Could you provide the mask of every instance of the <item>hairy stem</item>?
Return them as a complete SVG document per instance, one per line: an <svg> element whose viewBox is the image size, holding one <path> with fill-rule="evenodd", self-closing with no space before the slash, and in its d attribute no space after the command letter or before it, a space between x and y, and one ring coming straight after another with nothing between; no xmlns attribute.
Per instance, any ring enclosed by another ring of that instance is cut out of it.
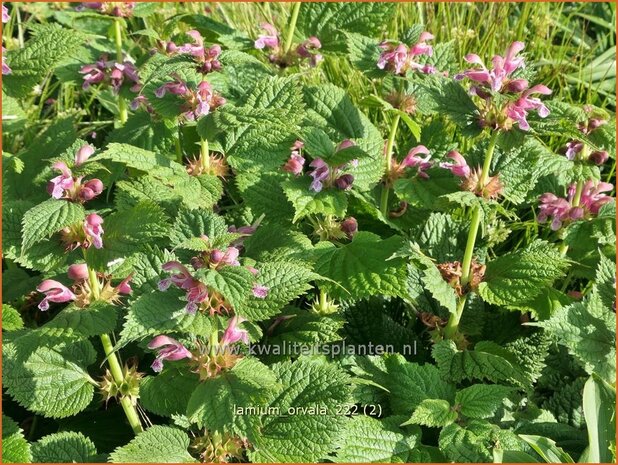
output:
<svg viewBox="0 0 618 465"><path fill-rule="evenodd" d="M389 135L386 148L386 165L385 172L387 177L390 171L392 163L393 147L400 119L400 115L396 114L391 124ZM380 206L380 210L385 217L388 213L388 202L390 186L386 180L382 188Z"/></svg>
<svg viewBox="0 0 618 465"><path fill-rule="evenodd" d="M119 64L123 62L122 41L122 34L121 23L119 18L114 20L114 39L116 50L116 60ZM119 119L120 125L124 125L128 118L128 111L126 103L124 99L121 95L118 95Z"/></svg>
<svg viewBox="0 0 618 465"><path fill-rule="evenodd" d="M102 334L100 338L112 376L115 382L120 386L124 381L124 375L118 358L113 349L113 344L108 334ZM124 411L128 421L133 431L137 434L143 430L139 416L135 408L128 397L120 397L120 403ZM94 269L88 267L89 284L95 301L100 297L100 291L99 282Z"/></svg>
<svg viewBox="0 0 618 465"><path fill-rule="evenodd" d="M210 168L209 144L207 139L200 139L200 160L201 166L204 171L208 171Z"/></svg>
<svg viewBox="0 0 618 465"><path fill-rule="evenodd" d="M481 218L481 207L477 205L472 214L471 223L466 244L462 265L462 271L461 284L462 288L466 287L470 280L472 258L473 258L474 249L480 226ZM468 296L465 294L459 298L455 314L451 314L448 322L445 328L445 337L450 339L457 333L458 327L465 305ZM479 183L480 187L484 186L487 180L499 132L495 131L492 135L486 152Z"/></svg>
<svg viewBox="0 0 618 465"><path fill-rule="evenodd" d="M286 54L290 51L292 44L297 21L301 4L301 2L297 2L293 4L290 22L287 33L284 46L284 53Z"/></svg>

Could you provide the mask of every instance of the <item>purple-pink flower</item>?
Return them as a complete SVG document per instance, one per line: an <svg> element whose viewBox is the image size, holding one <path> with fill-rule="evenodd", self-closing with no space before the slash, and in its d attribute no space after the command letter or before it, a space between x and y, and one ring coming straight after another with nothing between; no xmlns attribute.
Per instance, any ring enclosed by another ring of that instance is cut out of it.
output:
<svg viewBox="0 0 618 465"><path fill-rule="evenodd" d="M538 97L531 97L532 94L537 94L548 95L552 93L550 89L543 85L538 84L529 89L524 91L518 99L507 106L506 114L508 116L519 124L519 128L523 130L529 130L530 127L526 119L528 111L532 110L536 111L541 118L546 118L549 114L549 110Z"/></svg>
<svg viewBox="0 0 618 465"><path fill-rule="evenodd" d="M173 94L183 98L185 102L182 108L183 112L182 116L189 121L193 121L208 114L213 110L225 103L225 99L214 92L210 84L206 81L202 81L195 90L189 89L186 83L176 77L176 80L165 84L157 89L155 92L156 97L161 98L167 93Z"/></svg>
<svg viewBox="0 0 618 465"><path fill-rule="evenodd" d="M555 231L560 229L565 223L597 215L601 207L612 200L613 198L603 193L613 191L613 185L608 183L602 182L596 183L590 179L583 186L579 203L576 207L573 203L576 191L576 183L569 186L566 198L558 197L552 193L545 193L540 198L538 221L542 223L551 218L551 229Z"/></svg>
<svg viewBox="0 0 618 465"><path fill-rule="evenodd" d="M309 188L315 192L320 192L325 184L328 187L334 186L342 190L347 190L351 188L354 181L354 176L348 173L341 173L347 166L347 164L334 167L330 167L322 158L315 158L309 165L313 170L308 175L313 178ZM353 162L349 163L354 166Z"/></svg>
<svg viewBox="0 0 618 465"><path fill-rule="evenodd" d="M323 56L319 53L315 52L321 48L321 42L316 36L312 36L297 46L296 52L298 56L304 59L309 59L310 66L315 67L323 60Z"/></svg>
<svg viewBox="0 0 618 465"><path fill-rule="evenodd" d="M429 175L425 171L430 168L433 164L429 150L424 145L420 145L411 149L399 165L399 169L410 168L416 168L418 176L425 179L429 179ZM420 154L427 155L424 158L419 155Z"/></svg>
<svg viewBox="0 0 618 465"><path fill-rule="evenodd" d="M49 302L62 303L75 300L76 298L75 294L68 288L58 281L47 279L42 282L37 288L37 291L45 294L44 299L39 303L38 308L43 311L47 311L49 308Z"/></svg>
<svg viewBox="0 0 618 465"><path fill-rule="evenodd" d="M91 85L107 82L111 85L114 94L117 94L124 83L128 82L131 86L130 90L137 93L140 89L139 78L136 67L130 61L125 61L121 63L108 59L108 55L103 55L96 63L83 66L79 72L84 75L82 89L88 89Z"/></svg>
<svg viewBox="0 0 618 465"><path fill-rule="evenodd" d="M10 20L10 16L8 10L8 8L4 5L2 5L2 23L6 23Z"/></svg>
<svg viewBox="0 0 618 465"><path fill-rule="evenodd" d="M103 247L103 243L102 236L104 232L102 225L104 220L98 215L93 213L88 215L85 219L83 225L83 229L86 236L86 248L91 244L97 249L101 249Z"/></svg>
<svg viewBox="0 0 618 465"><path fill-rule="evenodd" d="M341 223L340 228L343 233L350 239L352 239L354 235L358 232L358 225L357 220L353 217L348 217Z"/></svg>
<svg viewBox="0 0 618 465"><path fill-rule="evenodd" d="M447 158L453 159L453 163L445 162L440 163L439 166L442 168L450 170L454 175L459 177L466 178L470 175L470 169L464 157L458 152L453 150L447 154Z"/></svg>
<svg viewBox="0 0 618 465"><path fill-rule="evenodd" d="M101 14L119 17L128 17L132 16L136 2L83 2L75 8L78 11L83 11L86 9L91 9L96 10Z"/></svg>
<svg viewBox="0 0 618 465"><path fill-rule="evenodd" d="M580 141L573 140L568 142L565 147L564 150L567 160L574 160L578 154L582 151L584 147L584 143Z"/></svg>
<svg viewBox="0 0 618 465"><path fill-rule="evenodd" d="M83 202L90 200L101 194L104 189L103 183L98 179L93 179L82 183L83 177L75 177L67 165L61 161L53 163L52 168L60 172L60 174L49 181L47 185L47 191L53 198L58 199L64 198L69 200ZM91 146L87 144L76 151L74 165L79 166L86 162L89 157L94 153L95 149Z"/></svg>
<svg viewBox="0 0 618 465"><path fill-rule="evenodd" d="M161 280L158 286L161 291L167 290L172 284L186 291L186 297L188 302L185 308L188 313L193 314L197 311L199 305L209 297L207 286L202 283L198 280L194 278L186 267L177 261L166 262L162 267L163 270L169 272L176 272L171 277Z"/></svg>
<svg viewBox="0 0 618 465"><path fill-rule="evenodd" d="M287 172L294 174L296 176L302 174L303 169L305 161L305 158L302 156L300 151L304 144L301 140L297 140L291 148L291 152L290 157L284 165L282 169Z"/></svg>
<svg viewBox="0 0 618 465"><path fill-rule="evenodd" d="M252 289L252 294L257 298L264 299L268 296L269 290L270 289L266 286L259 284L255 283Z"/></svg>
<svg viewBox="0 0 618 465"><path fill-rule="evenodd" d="M193 356L191 352L180 342L170 337L163 335L159 335L150 341L147 347L152 350L160 349L151 367L156 372L161 372L163 368L163 361L176 361L187 358L192 358Z"/></svg>
<svg viewBox="0 0 618 465"><path fill-rule="evenodd" d="M222 51L220 46L215 44L209 48L205 47L203 38L198 30L189 30L186 34L193 39L193 43L186 43L178 46L172 42L167 42L165 45L166 52L169 54L187 54L193 56L200 65L199 70L204 74L221 69L221 64L218 59Z"/></svg>
<svg viewBox="0 0 618 465"><path fill-rule="evenodd" d="M75 281L83 281L88 279L88 266L84 263L82 264L76 264L70 265L68 269L67 274L69 278Z"/></svg>
<svg viewBox="0 0 618 465"><path fill-rule="evenodd" d="M215 268L219 268L226 265L233 266L240 266L238 259L240 251L237 247L233 247L229 247L224 251L217 249L210 251L210 262Z"/></svg>
<svg viewBox="0 0 618 465"><path fill-rule="evenodd" d="M268 23L261 23L261 29L265 31L265 34L259 35L255 41L253 46L257 49L270 49L277 50L279 47L279 35L277 30L272 24Z"/></svg>
<svg viewBox="0 0 618 465"><path fill-rule="evenodd" d="M3 46L2 49L2 73L3 75L7 75L12 73L12 69L10 68L6 62L6 50Z"/></svg>
<svg viewBox="0 0 618 465"><path fill-rule="evenodd" d="M238 328L241 324L247 320L239 316L235 316L229 321L228 326L220 342L221 346L227 346L235 343L241 341L246 344L250 344L249 343L248 331L243 329Z"/></svg>
<svg viewBox="0 0 618 465"><path fill-rule="evenodd" d="M51 179L47 185L47 191L54 199L62 199L65 195L65 191L69 191L74 188L75 182L71 171L65 163L61 161L53 163L52 168L60 172L61 174Z"/></svg>
<svg viewBox="0 0 618 465"><path fill-rule="evenodd" d="M416 71L427 74L432 74L436 71L431 65L421 64L416 61L416 57L424 55L431 56L433 52L432 47L427 42L433 39L433 35L428 32L422 32L417 43L409 47L404 44L391 41L384 41L378 47L383 50L377 62L377 68L393 72L396 74L404 74L409 70Z"/></svg>

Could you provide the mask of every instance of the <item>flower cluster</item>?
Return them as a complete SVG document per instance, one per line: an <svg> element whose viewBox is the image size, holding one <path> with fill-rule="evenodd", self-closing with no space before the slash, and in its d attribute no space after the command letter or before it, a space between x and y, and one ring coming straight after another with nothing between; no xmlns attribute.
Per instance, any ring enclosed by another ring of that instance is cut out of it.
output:
<svg viewBox="0 0 618 465"><path fill-rule="evenodd" d="M434 165L433 164L429 150L424 145L420 145L411 149L403 160L399 162L393 158L391 161L391 165L390 169L386 175L387 183L388 185L392 185L396 179L398 179L403 176L408 168L416 168L418 176L424 179L428 179L429 175L425 171ZM425 157L420 156L425 154Z"/></svg>
<svg viewBox="0 0 618 465"><path fill-rule="evenodd" d="M482 124L497 129L510 129L514 122L518 123L519 128L523 130L530 130L527 117L529 111L536 111L539 116L543 118L549 115L549 110L536 95L550 95L552 90L541 84L529 88L529 82L525 79L514 76L517 70L525 67L524 58L517 55L525 48L524 42L514 42L507 49L504 56L497 55L492 58L492 67L488 68L477 54L469 54L464 58L467 62L476 66L455 76L459 80L466 78L471 80L474 84L470 87L470 93L479 97L484 101L485 105L482 117ZM498 93L508 97L506 104L499 104L493 97L493 93Z"/></svg>
<svg viewBox="0 0 618 465"><path fill-rule="evenodd" d="M158 353L154 361L151 366L152 370L158 373L162 371L164 361L176 361L187 358L192 358L193 356L191 352L182 344L178 341L170 337L163 335L159 335L150 341L147 347L152 350L158 349Z"/></svg>
<svg viewBox="0 0 618 465"><path fill-rule="evenodd" d="M428 32L422 32L416 44L409 47L402 43L391 41L384 41L378 46L382 51L377 63L378 68L392 72L398 75L404 75L409 71L415 71L427 74L434 74L436 71L433 66L426 64L421 64L417 62L417 57L422 56L431 56L433 52L432 46L427 43L435 37Z"/></svg>
<svg viewBox="0 0 618 465"><path fill-rule="evenodd" d="M73 280L72 289L55 280L49 279L45 280L37 287L37 291L46 295L37 307L42 311L48 311L50 302L57 303L64 303L74 301L80 307L86 307L94 298L89 281L88 268L86 264L74 264L68 267L67 274L69 279ZM121 295L129 295L132 291L130 284L131 276L127 277L114 287L111 283L111 278L103 276L103 282L97 284L100 286L99 299L112 303L117 303Z"/></svg>
<svg viewBox="0 0 618 465"><path fill-rule="evenodd" d="M287 172L294 174L296 176L302 175L305 159L301 154L301 150L304 145L303 141L297 140L291 148L291 152L290 157L283 167L282 169Z"/></svg>
<svg viewBox="0 0 618 465"><path fill-rule="evenodd" d="M117 95L125 81L131 85L130 90L137 93L141 87L137 70L133 63L126 60L122 63L108 59L108 57L105 53L96 63L83 66L80 70L80 74L83 74L83 89L87 89L94 84L107 83L112 87L113 93Z"/></svg>
<svg viewBox="0 0 618 465"><path fill-rule="evenodd" d="M103 248L103 241L102 237L104 233L102 225L104 221L99 215L93 213L86 216L83 222L63 228L60 232L61 241L65 244L67 250L73 250L80 246L85 249L93 246L97 249Z"/></svg>
<svg viewBox="0 0 618 465"><path fill-rule="evenodd" d="M186 82L182 81L179 77L175 81L169 82L156 89L155 94L156 98L163 98L167 93L178 96L184 100L182 107L182 117L188 121L194 121L201 117L206 115L225 103L225 99L214 92L211 86L207 81L203 81L198 84L197 89L190 89Z"/></svg>
<svg viewBox="0 0 618 465"><path fill-rule="evenodd" d="M93 199L100 194L101 194L104 188L103 183L98 179L93 179L82 183L83 176L74 176L70 168L63 161L57 161L51 167L61 173L49 181L47 185L47 191L54 199L66 199L74 202L78 202L82 203ZM74 166L77 167L81 165L94 153L95 149L90 145L83 145L75 154Z"/></svg>
<svg viewBox="0 0 618 465"><path fill-rule="evenodd" d="M11 74L12 72L11 68L6 63L6 50L3 46L2 49L2 74L4 75ZM6 6L2 5L2 23L6 23L10 20L10 16L8 12L8 8Z"/></svg>
<svg viewBox="0 0 618 465"><path fill-rule="evenodd" d="M222 50L220 46L215 44L211 47L205 47L203 38L198 30L189 30L186 34L193 39L193 43L186 43L181 45L177 45L173 42L169 41L164 44L165 50L169 55L184 54L191 55L199 65L199 72L206 74L212 71L217 71L221 69L221 64L218 60Z"/></svg>
<svg viewBox="0 0 618 465"><path fill-rule="evenodd" d="M602 206L610 202L613 198L603 193L613 191L613 184L602 182L595 183L593 180L589 180L583 185L579 201L576 201L577 184L571 184L568 188L566 198L559 197L552 193L545 193L540 198L538 221L542 223L551 218L551 222L550 226L552 230L556 231L562 228L564 224L579 220L596 216Z"/></svg>
<svg viewBox="0 0 618 465"><path fill-rule="evenodd" d="M498 175L494 176L486 176L486 179L482 180L482 169L478 167L474 169L470 168L465 159L459 152L453 150L447 154L447 158L453 160L453 162L442 162L438 165L442 168L449 170L455 176L462 178L461 187L464 190L470 191L478 196L489 199L497 198L502 192L503 186Z"/></svg>
<svg viewBox="0 0 618 465"><path fill-rule="evenodd" d="M256 49L270 51L269 60L281 66L289 66L297 62L307 62L311 67L315 67L323 60L323 56L318 52L322 46L320 41L316 36L311 36L301 43L294 49L287 53L281 48L280 43L279 33L275 27L269 23L262 23L261 27L266 33L258 36L254 43Z"/></svg>
<svg viewBox="0 0 618 465"><path fill-rule="evenodd" d="M100 13L106 15L118 17L132 17L136 2L83 2L75 9L78 11L83 11L87 9L96 10Z"/></svg>

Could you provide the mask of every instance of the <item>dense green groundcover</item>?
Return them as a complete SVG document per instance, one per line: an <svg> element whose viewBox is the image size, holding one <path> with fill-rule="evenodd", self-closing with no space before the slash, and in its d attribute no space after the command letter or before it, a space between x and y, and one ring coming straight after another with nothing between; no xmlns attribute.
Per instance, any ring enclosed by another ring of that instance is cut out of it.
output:
<svg viewBox="0 0 618 465"><path fill-rule="evenodd" d="M3 143L3 392L2 455L5 462L615 462L615 198L615 7L610 4L433 4L357 3L176 4L92 3L9 3L4 5L2 113Z"/></svg>

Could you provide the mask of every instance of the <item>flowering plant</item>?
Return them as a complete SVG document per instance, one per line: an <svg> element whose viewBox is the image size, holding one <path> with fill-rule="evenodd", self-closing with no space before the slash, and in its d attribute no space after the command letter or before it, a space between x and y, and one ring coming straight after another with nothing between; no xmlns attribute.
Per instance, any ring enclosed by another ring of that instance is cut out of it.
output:
<svg viewBox="0 0 618 465"><path fill-rule="evenodd" d="M615 120L598 97L582 103L555 84L522 27L499 55L487 52L494 47L451 42L432 15L415 27L396 3L304 3L264 5L151 4L140 2L86 2L76 7L11 3L4 7L3 92L3 459L7 462L470 462L615 461L615 397Z"/></svg>

